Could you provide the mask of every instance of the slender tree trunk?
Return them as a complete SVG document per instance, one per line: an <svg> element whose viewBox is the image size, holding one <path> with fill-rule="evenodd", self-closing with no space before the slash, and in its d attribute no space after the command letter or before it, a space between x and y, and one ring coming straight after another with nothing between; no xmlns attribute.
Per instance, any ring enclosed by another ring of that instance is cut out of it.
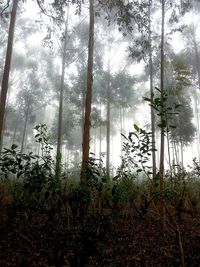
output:
<svg viewBox="0 0 200 267"><path fill-rule="evenodd" d="M6 56L3 74L2 81L1 89L0 102L0 148L2 147L3 129L4 122L5 110L7 97L9 78L10 70L12 54L13 47L14 33L16 17L18 2L20 0L13 0L13 5L11 13L11 17L10 21L7 46Z"/></svg>
<svg viewBox="0 0 200 267"><path fill-rule="evenodd" d="M122 108L120 105L120 129L121 137L120 135L121 140L120 138L121 144L121 165L122 163L122 159L123 153L122 149L123 151L123 136L122 138L123 129L122 114Z"/></svg>
<svg viewBox="0 0 200 267"><path fill-rule="evenodd" d="M18 125L16 122L13 135L12 140L12 144L16 143L15 142L16 136Z"/></svg>
<svg viewBox="0 0 200 267"><path fill-rule="evenodd" d="M96 157L96 128L94 128L94 154Z"/></svg>
<svg viewBox="0 0 200 267"><path fill-rule="evenodd" d="M110 41L109 39L108 50L108 74L107 91L107 108L106 106L107 111L107 115L106 130L106 175L109 180L110 176L110 92L111 88L110 83Z"/></svg>
<svg viewBox="0 0 200 267"><path fill-rule="evenodd" d="M25 115L25 119L23 131L22 136L21 147L21 151L20 149L21 153L24 152L25 140L27 126L29 113L29 106L28 108Z"/></svg>
<svg viewBox="0 0 200 267"><path fill-rule="evenodd" d="M162 220L164 217L164 213L165 213L164 209L163 200L164 180L164 156L165 136L165 128L163 127L161 127L160 144L160 168L159 172L160 176L160 213ZM164 42L165 22L165 0L162 0L162 18L161 41L161 60L160 80L161 100L163 103L164 93L164 48ZM161 125L165 118L164 113L164 109L162 106L161 108Z"/></svg>
<svg viewBox="0 0 200 267"><path fill-rule="evenodd" d="M84 121L83 142L83 146L82 144L83 149L82 158L81 179L81 183L86 183L87 179L87 173L89 157L90 141L90 137L91 117L91 108L92 98L93 78L93 64L94 44L94 0L90 0L89 2L90 10L89 32L88 53L88 58L87 79L87 84L85 102L85 117Z"/></svg>
<svg viewBox="0 0 200 267"><path fill-rule="evenodd" d="M151 102L153 102L153 96L154 92L153 87L153 68L152 51L152 45L151 28L151 12L152 0L149 0L149 37L148 35L149 43L149 63L150 81L150 94ZM152 163L153 177L156 177L156 154L155 147L156 149L155 136L155 116L153 107L152 106L150 107L151 111L151 123L152 141L152 149L153 147L152 156Z"/></svg>
<svg viewBox="0 0 200 267"><path fill-rule="evenodd" d="M199 120L198 105L198 101L196 87L195 89L195 100L194 98L195 104L195 111L196 117L197 133L197 139L198 147L197 145L198 155L198 159L200 162L200 131ZM193 42L195 55L196 65L198 80L198 86L200 92L200 63L198 49L196 39L194 28L192 32L193 36Z"/></svg>
<svg viewBox="0 0 200 267"><path fill-rule="evenodd" d="M167 143L168 153L168 158L170 173L170 189L172 193L173 176L172 169L171 155L170 150L170 141L169 132L167 129L167 137L166 135L167 139Z"/></svg>
<svg viewBox="0 0 200 267"><path fill-rule="evenodd" d="M195 86L194 91L194 107L195 119L197 130L197 146L198 158L199 163L200 161L200 131L199 120L198 105L197 90Z"/></svg>
<svg viewBox="0 0 200 267"><path fill-rule="evenodd" d="M82 135L83 137L84 128L84 124L85 110L85 92L86 82L84 78L84 88L82 88L82 125L81 123L82 129Z"/></svg>
<svg viewBox="0 0 200 267"><path fill-rule="evenodd" d="M110 176L110 85L108 85L107 100L107 114L106 131L106 173L108 180ZM107 83L110 84L110 83L111 82Z"/></svg>
<svg viewBox="0 0 200 267"><path fill-rule="evenodd" d="M101 110L101 103L100 105L100 125L99 129L100 127L99 132L99 157L100 161L102 156L101 154L102 150L102 142L101 144L102 140L102 130L101 117L102 117Z"/></svg>
<svg viewBox="0 0 200 267"><path fill-rule="evenodd" d="M183 168L184 167L184 163L183 150L183 141L180 141L181 157L181 167Z"/></svg>
<svg viewBox="0 0 200 267"><path fill-rule="evenodd" d="M174 141L175 157L176 157L176 165L179 165L179 158L177 146L177 143Z"/></svg>
<svg viewBox="0 0 200 267"><path fill-rule="evenodd" d="M68 27L69 11L69 7L68 7L66 20L65 25L65 31L63 48L62 63L62 70L60 88L59 109L58 122L57 143L56 164L56 179L58 180L60 179L61 169L61 162L62 156L61 152L62 142L62 135L63 123L62 119L63 115L63 104L64 86L65 71L66 57L67 41Z"/></svg>

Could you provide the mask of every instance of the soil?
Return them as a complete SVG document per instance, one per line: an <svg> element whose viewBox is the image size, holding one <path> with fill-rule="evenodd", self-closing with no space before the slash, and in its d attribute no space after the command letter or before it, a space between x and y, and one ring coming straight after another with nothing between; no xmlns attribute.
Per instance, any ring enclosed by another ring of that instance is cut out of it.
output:
<svg viewBox="0 0 200 267"><path fill-rule="evenodd" d="M96 209L90 209L84 219L80 219L79 215L68 215L64 209L60 208L59 212L53 204L51 207L38 205L31 205L8 203L9 204L1 203L0 208L0 266L4 267L8 266L25 267L55 266L59 267L98 266L123 267L180 267L180 248L175 229L176 226L180 230L181 238L184 254L185 267L200 267L200 214L195 214L181 213L181 220L176 224L166 220L167 223L163 224L156 212L149 209L142 219L133 209L119 210L103 209L100 215Z"/></svg>

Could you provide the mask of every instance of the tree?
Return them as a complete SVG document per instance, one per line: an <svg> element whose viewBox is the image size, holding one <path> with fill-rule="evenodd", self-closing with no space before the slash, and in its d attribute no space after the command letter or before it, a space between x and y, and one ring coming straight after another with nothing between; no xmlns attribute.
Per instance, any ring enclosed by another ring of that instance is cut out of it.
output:
<svg viewBox="0 0 200 267"><path fill-rule="evenodd" d="M11 63L12 53L13 47L14 33L16 17L17 9L18 4L19 0L13 0L13 5L11 13L10 23L9 30L7 46L7 49L5 62L3 75L1 87L0 104L0 150L2 146L2 137L4 124L4 120L6 103L8 88L9 78Z"/></svg>
<svg viewBox="0 0 200 267"><path fill-rule="evenodd" d="M160 111L160 123L161 127L160 136L160 165L159 169L160 185L160 212L161 218L164 218L164 209L163 200L164 180L164 156L165 136L165 129L164 104L165 91L164 84L164 44L165 24L165 0L162 0L161 5L162 14L161 31L161 37L160 56L160 91L161 103L162 103Z"/></svg>
<svg viewBox="0 0 200 267"><path fill-rule="evenodd" d="M61 148L62 140L63 116L63 103L64 85L65 72L66 60L66 54L68 35L68 28L69 10L69 6L67 10L67 15L65 23L64 39L63 44L62 64L62 70L60 86L59 108L58 120L58 124L57 143L56 165L56 177L58 181L60 177L61 167Z"/></svg>
<svg viewBox="0 0 200 267"><path fill-rule="evenodd" d="M89 158L89 153L90 135L91 117L90 119L91 113L92 92L93 82L93 62L94 42L94 0L90 0L89 3L89 10L90 14L89 25L89 31L88 52L88 56L87 77L87 85L86 89L85 108L84 131L83 132L83 148L82 159L81 178L81 183L85 183L87 179L87 173Z"/></svg>

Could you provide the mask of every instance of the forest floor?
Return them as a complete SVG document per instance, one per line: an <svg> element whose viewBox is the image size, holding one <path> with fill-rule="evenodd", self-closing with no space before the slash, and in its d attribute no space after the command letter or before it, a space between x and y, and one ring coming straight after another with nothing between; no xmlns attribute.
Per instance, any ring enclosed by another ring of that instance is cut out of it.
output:
<svg viewBox="0 0 200 267"><path fill-rule="evenodd" d="M163 227L158 214L149 209L143 218L140 218L135 210L130 208L125 210L102 209L101 214L96 209L90 209L87 215L82 221L78 216L70 217L62 209L58 210L54 204L45 207L44 203L39 205L27 203L22 204L10 202L8 196L7 203L0 201L0 266L4 267L8 266L25 267L55 266L59 267L98 266L123 267L180 267L180 245L177 234L174 227L179 227L184 254L185 267L200 267L200 214L191 215L186 213L182 213L180 220L176 225L168 223Z"/></svg>

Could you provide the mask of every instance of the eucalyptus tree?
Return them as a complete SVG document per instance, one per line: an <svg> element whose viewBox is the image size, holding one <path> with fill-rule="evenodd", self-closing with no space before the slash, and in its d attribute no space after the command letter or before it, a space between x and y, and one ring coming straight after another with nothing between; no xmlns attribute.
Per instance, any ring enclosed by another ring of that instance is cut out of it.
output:
<svg viewBox="0 0 200 267"><path fill-rule="evenodd" d="M58 180L60 177L61 165L60 167L61 161L61 149L62 139L63 117L62 119L63 113L63 103L64 85L65 74L66 60L66 53L68 37L68 32L69 14L69 7L67 7L67 14L65 20L65 28L63 36L63 42L62 47L63 45L62 51L63 49L62 56L62 69L60 85L60 90L59 105L58 124L57 143L56 163L56 176Z"/></svg>
<svg viewBox="0 0 200 267"><path fill-rule="evenodd" d="M170 131L170 137L173 142L180 144L181 149L182 161L183 165L183 146L186 146L192 142L194 138L195 134L195 130L196 130L192 121L193 119L193 113L191 103L191 89L192 85L191 80L191 72L182 59L175 57L174 61L172 66L174 71L173 70L172 86L168 89L169 101L173 102L178 103L179 107L177 111L174 115L169 118L168 124L175 125Z"/></svg>
<svg viewBox="0 0 200 267"><path fill-rule="evenodd" d="M8 38L6 55L3 73L2 81L1 86L0 105L0 149L2 146L2 139L4 120L6 103L8 88L9 78L11 63L13 46L14 34L15 25L17 10L19 0L13 0L13 4L11 13L9 29ZM1 12L3 15L4 8Z"/></svg>
<svg viewBox="0 0 200 267"><path fill-rule="evenodd" d="M94 38L94 22L95 24L94 16L95 18L94 9L94 0L90 0L89 3L89 32L88 49L88 53L87 74L87 83L85 101L85 116L84 120L83 141L83 150L82 157L81 178L81 182L84 183L87 181L87 172L89 160L89 151L90 135L91 117L90 119L91 113L92 92L93 84L93 68Z"/></svg>
<svg viewBox="0 0 200 267"><path fill-rule="evenodd" d="M195 116L196 120L197 132L197 140L198 154L198 158L200 161L200 152L199 148L200 144L200 125L198 105L199 103L200 83L200 66L199 68L200 60L199 41L198 36L196 31L197 27L193 24L191 24L184 29L183 34L182 34L185 45L185 49L184 49L182 54L185 59L187 63L190 67L193 75L193 81L194 87L193 85L194 104Z"/></svg>

